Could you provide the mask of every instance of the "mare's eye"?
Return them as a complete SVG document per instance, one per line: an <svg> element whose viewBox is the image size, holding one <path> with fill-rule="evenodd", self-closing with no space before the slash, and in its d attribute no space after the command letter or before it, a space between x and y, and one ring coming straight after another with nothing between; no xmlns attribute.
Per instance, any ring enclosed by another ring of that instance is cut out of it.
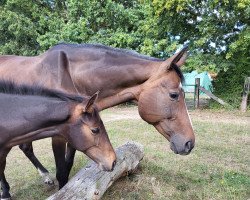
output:
<svg viewBox="0 0 250 200"><path fill-rule="evenodd" d="M97 135L100 131L100 129L98 128L92 128L91 130L93 135Z"/></svg>
<svg viewBox="0 0 250 200"><path fill-rule="evenodd" d="M169 95L171 99L176 100L178 100L179 96L179 94L177 93L170 93Z"/></svg>

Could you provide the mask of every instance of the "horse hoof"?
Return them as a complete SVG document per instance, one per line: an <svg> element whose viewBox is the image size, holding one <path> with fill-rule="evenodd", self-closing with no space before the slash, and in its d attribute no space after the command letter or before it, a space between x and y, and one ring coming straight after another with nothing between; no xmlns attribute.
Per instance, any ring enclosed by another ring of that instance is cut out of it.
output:
<svg viewBox="0 0 250 200"><path fill-rule="evenodd" d="M6 195L10 197L3 198L5 197L2 197L2 196L0 193L0 198L1 196L0 200L11 200L11 199L10 195Z"/></svg>
<svg viewBox="0 0 250 200"><path fill-rule="evenodd" d="M51 177L48 177L44 179L44 183L51 186L51 185L55 185L54 181L51 179L49 178Z"/></svg>
<svg viewBox="0 0 250 200"><path fill-rule="evenodd" d="M54 181L52 179L49 175L50 174L44 174L42 178L43 178L43 181L45 184L50 186L55 185Z"/></svg>
<svg viewBox="0 0 250 200"><path fill-rule="evenodd" d="M3 195L2 191L0 194L0 200L11 200L11 197L9 193L5 194L4 196L8 196L7 197L3 197Z"/></svg>

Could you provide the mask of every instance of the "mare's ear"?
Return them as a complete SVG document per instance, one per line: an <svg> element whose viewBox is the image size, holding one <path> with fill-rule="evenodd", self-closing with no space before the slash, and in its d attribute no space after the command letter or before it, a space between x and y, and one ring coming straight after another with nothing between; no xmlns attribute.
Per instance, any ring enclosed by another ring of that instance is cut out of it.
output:
<svg viewBox="0 0 250 200"><path fill-rule="evenodd" d="M168 69L174 64L178 66L179 67L181 67L185 62L187 58L187 56L188 46L185 47L180 51L169 58L164 62L167 62L168 63L167 68Z"/></svg>
<svg viewBox="0 0 250 200"><path fill-rule="evenodd" d="M152 80L156 79L163 74L165 74L173 65L174 64L179 67L181 67L185 62L187 57L187 53L188 47L186 46L179 52L175 54L161 63L161 64L158 71L150 78Z"/></svg>
<svg viewBox="0 0 250 200"><path fill-rule="evenodd" d="M83 112L92 113L94 109L94 104L98 97L99 91L97 92L89 98L87 102L85 108L84 106Z"/></svg>
<svg viewBox="0 0 250 200"><path fill-rule="evenodd" d="M187 46L185 47L180 51L172 56L166 60L161 64L160 70L164 72L170 68L174 64L178 66L179 67L181 67L185 62L187 58L187 54L188 48Z"/></svg>

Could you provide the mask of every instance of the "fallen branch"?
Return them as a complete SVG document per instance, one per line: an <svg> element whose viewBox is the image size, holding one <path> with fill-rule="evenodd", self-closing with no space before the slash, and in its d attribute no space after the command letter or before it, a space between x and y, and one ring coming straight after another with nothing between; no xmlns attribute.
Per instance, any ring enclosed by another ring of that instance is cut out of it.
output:
<svg viewBox="0 0 250 200"><path fill-rule="evenodd" d="M137 167L139 163L142 159L144 155L142 145L134 142L128 142L121 146L116 149L117 160L117 164L112 172L106 172L99 170L96 164L92 161L84 168L79 171L63 188L48 198L47 200L70 200L83 199L87 200L92 199L100 199L105 192L114 182L116 180L120 177L133 172Z"/></svg>

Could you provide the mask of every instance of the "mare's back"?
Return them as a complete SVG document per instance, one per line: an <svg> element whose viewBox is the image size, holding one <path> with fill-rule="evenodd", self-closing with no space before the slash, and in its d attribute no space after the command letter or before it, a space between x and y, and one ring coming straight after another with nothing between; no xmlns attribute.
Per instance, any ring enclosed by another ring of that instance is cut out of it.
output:
<svg viewBox="0 0 250 200"><path fill-rule="evenodd" d="M9 55L5 56L0 56L0 79L5 80L9 80L14 81L17 83L22 83L31 84L35 82L34 80L39 78L39 73L36 69L37 66L41 58L37 57L32 57L16 56L12 55L8 56Z"/></svg>

